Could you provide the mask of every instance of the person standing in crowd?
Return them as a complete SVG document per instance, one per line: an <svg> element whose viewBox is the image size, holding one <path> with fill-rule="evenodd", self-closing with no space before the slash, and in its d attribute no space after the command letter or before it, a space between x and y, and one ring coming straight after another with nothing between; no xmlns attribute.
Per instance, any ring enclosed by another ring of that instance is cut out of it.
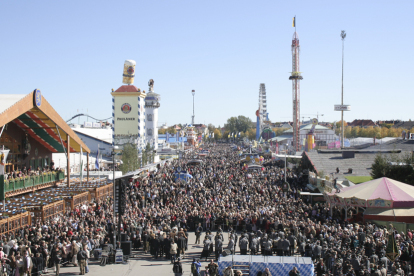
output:
<svg viewBox="0 0 414 276"><path fill-rule="evenodd" d="M264 273L263 271L262 276L272 276L271 272L270 272L269 268L266 267Z"/></svg>
<svg viewBox="0 0 414 276"><path fill-rule="evenodd" d="M212 242L206 234L203 244L203 248L201 256L201 260L202 258L206 258L205 259L206 262L208 257L209 257L210 253L210 246L212 243Z"/></svg>
<svg viewBox="0 0 414 276"><path fill-rule="evenodd" d="M228 266L228 268L227 266L223 272L223 276L234 276L234 274L233 270L231 266Z"/></svg>
<svg viewBox="0 0 414 276"><path fill-rule="evenodd" d="M247 255L247 253L249 242L247 238L248 237L243 236L239 241L240 253L242 255Z"/></svg>
<svg viewBox="0 0 414 276"><path fill-rule="evenodd" d="M196 238L195 244L200 244L200 237L203 230L202 225L201 227L201 223L199 223L199 224L196 228L195 232Z"/></svg>
<svg viewBox="0 0 414 276"><path fill-rule="evenodd" d="M208 272L209 276L216 276L220 275L218 273L218 265L211 260L207 267L206 268Z"/></svg>
<svg viewBox="0 0 414 276"><path fill-rule="evenodd" d="M289 272L289 276L300 276L300 273L296 266L294 266L292 270Z"/></svg>
<svg viewBox="0 0 414 276"><path fill-rule="evenodd" d="M175 260L173 266L173 271L175 275L176 276L182 276L183 272L182 263L181 265L180 259L182 258L178 258L176 262Z"/></svg>
<svg viewBox="0 0 414 276"><path fill-rule="evenodd" d="M86 266L87 254L83 246L78 253L77 257L80 269L80 275L84 275L86 271Z"/></svg>
<svg viewBox="0 0 414 276"><path fill-rule="evenodd" d="M60 271L60 267L62 259L62 250L56 243L53 252L53 257L54 267L55 265L56 276L59 276Z"/></svg>
<svg viewBox="0 0 414 276"><path fill-rule="evenodd" d="M172 238L171 242L170 251L171 260L171 264L175 263L175 259L176 261L178 247L174 240Z"/></svg>
<svg viewBox="0 0 414 276"><path fill-rule="evenodd" d="M193 276L200 276L200 272L201 264L198 259L193 259L193 261L191 265L191 272Z"/></svg>

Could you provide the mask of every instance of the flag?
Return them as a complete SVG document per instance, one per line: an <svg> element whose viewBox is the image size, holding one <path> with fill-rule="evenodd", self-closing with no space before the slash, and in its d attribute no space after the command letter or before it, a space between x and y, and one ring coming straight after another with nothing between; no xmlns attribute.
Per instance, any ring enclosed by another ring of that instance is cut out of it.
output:
<svg viewBox="0 0 414 276"><path fill-rule="evenodd" d="M241 136L241 132L239 132L238 135L239 138Z"/></svg>
<svg viewBox="0 0 414 276"><path fill-rule="evenodd" d="M394 235L394 230L391 224L390 234L388 236L388 241L386 251L386 257L392 262L399 256L399 252Z"/></svg>
<svg viewBox="0 0 414 276"><path fill-rule="evenodd" d="M7 158L9 151L10 150L0 150L0 175L4 175L4 170Z"/></svg>
<svg viewBox="0 0 414 276"><path fill-rule="evenodd" d="M169 134L167 131L166 136L166 143L170 142L169 141Z"/></svg>
<svg viewBox="0 0 414 276"><path fill-rule="evenodd" d="M98 148L96 156L95 167L95 168L99 170L99 145L98 143Z"/></svg>
<svg viewBox="0 0 414 276"><path fill-rule="evenodd" d="M296 22L296 17L293 17L292 27L296 27L296 23L295 20Z"/></svg>
<svg viewBox="0 0 414 276"><path fill-rule="evenodd" d="M214 138L214 131L212 134L212 138Z"/></svg>
<svg viewBox="0 0 414 276"><path fill-rule="evenodd" d="M228 134L228 138L230 138L230 134Z"/></svg>

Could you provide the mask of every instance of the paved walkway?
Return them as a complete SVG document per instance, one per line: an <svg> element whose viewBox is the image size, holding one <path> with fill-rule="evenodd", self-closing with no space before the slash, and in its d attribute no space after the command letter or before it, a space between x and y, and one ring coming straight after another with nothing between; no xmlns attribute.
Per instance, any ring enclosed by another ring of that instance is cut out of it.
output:
<svg viewBox="0 0 414 276"><path fill-rule="evenodd" d="M85 275L92 276L131 276L135 275L150 276L168 275L173 276L172 267L169 260L162 258L155 259L149 254L145 254L142 250L137 252L133 252L136 256L129 260L128 264L112 264L100 267L99 262L92 260L89 265L89 272ZM198 245L195 245L195 234L192 232L189 233L189 241L188 250L185 257L182 261L184 273L182 274L185 276L189 276L191 271L190 266L193 258L200 258L202 249L202 244ZM74 267L71 265L67 267L61 267L60 275L79 275L79 267ZM201 261L203 270L210 260L214 258L214 251L206 263L204 259ZM225 245L227 247L228 239L228 233L224 233ZM53 275L55 274L50 272L45 275ZM203 238L204 234L200 237Z"/></svg>

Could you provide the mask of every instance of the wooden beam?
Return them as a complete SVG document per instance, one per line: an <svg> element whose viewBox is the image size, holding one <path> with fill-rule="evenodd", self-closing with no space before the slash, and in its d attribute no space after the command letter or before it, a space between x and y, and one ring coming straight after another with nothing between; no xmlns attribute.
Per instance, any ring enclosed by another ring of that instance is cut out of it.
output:
<svg viewBox="0 0 414 276"><path fill-rule="evenodd" d="M89 154L87 151L87 182L89 182Z"/></svg>
<svg viewBox="0 0 414 276"><path fill-rule="evenodd" d="M67 187L70 187L70 137L68 134L67 139Z"/></svg>

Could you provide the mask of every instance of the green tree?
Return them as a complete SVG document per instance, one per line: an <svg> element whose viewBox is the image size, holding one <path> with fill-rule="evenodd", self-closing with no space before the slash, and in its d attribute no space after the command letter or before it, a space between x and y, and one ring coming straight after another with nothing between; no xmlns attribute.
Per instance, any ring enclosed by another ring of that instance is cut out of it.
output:
<svg viewBox="0 0 414 276"><path fill-rule="evenodd" d="M158 130L158 134L166 134L166 129L161 128L159 129Z"/></svg>
<svg viewBox="0 0 414 276"><path fill-rule="evenodd" d="M209 133L213 133L216 128L215 127L213 124L208 124L208 127Z"/></svg>
<svg viewBox="0 0 414 276"><path fill-rule="evenodd" d="M226 131L228 131L231 133L235 133L244 132L251 128L252 124L252 122L250 118L241 115L237 117L232 117L227 120L227 124L225 124Z"/></svg>
<svg viewBox="0 0 414 276"><path fill-rule="evenodd" d="M379 154L377 154L375 158L371 168L372 170L370 174L373 179L381 178L386 176L388 168L387 160L383 155Z"/></svg>
<svg viewBox="0 0 414 276"><path fill-rule="evenodd" d="M138 159L138 151L135 144L127 144L123 146L122 155L122 160L123 164L121 164L120 168L123 174L127 173L128 172L137 170L139 168Z"/></svg>
<svg viewBox="0 0 414 276"><path fill-rule="evenodd" d="M175 135L177 131L176 130L174 126L172 126L168 128L167 131L169 134Z"/></svg>
<svg viewBox="0 0 414 276"><path fill-rule="evenodd" d="M412 156L408 154L399 157L399 156L393 154L386 157L380 154L379 153L376 157L372 166L372 170L371 175L374 179L383 177L387 177L407 184L414 185L414 173Z"/></svg>
<svg viewBox="0 0 414 276"><path fill-rule="evenodd" d="M221 139L222 137L221 131L218 129L214 129L213 134L214 132L214 139L218 140L216 139Z"/></svg>

